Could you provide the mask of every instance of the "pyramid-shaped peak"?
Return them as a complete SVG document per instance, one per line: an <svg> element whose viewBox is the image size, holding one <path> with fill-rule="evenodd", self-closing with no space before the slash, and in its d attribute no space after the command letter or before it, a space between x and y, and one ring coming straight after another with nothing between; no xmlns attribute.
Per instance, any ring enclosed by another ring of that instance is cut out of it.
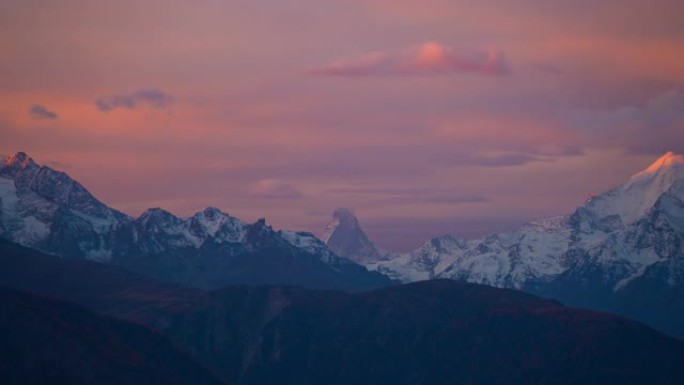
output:
<svg viewBox="0 0 684 385"><path fill-rule="evenodd" d="M323 242L336 254L343 257L359 263L380 259L380 254L364 232L359 222L351 210L344 208L338 208L333 213L333 220L326 228L322 238Z"/></svg>
<svg viewBox="0 0 684 385"><path fill-rule="evenodd" d="M632 224L648 213L654 206L663 194L670 193L684 199L684 189L680 188L684 185L684 157L673 152L668 152L659 158L644 170L632 176L625 184L589 200L584 207L588 209L598 218L605 218L615 215L619 216L623 224Z"/></svg>
<svg viewBox="0 0 684 385"><path fill-rule="evenodd" d="M337 208L333 213L333 218L338 220L341 221L357 221L357 220L352 210L345 208Z"/></svg>

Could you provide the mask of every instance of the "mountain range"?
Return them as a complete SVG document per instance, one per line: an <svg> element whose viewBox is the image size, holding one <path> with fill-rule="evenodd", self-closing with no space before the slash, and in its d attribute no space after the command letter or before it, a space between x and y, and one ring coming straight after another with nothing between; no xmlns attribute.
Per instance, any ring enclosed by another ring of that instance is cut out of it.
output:
<svg viewBox="0 0 684 385"><path fill-rule="evenodd" d="M363 290L386 286L394 282L377 272L369 272L362 266L335 254L311 233L274 230L262 219L250 225L215 208L208 208L188 218L180 218L160 208L149 209L137 218L132 218L105 205L89 193L84 187L64 173L36 163L26 154L21 152L0 161L0 237L58 256L91 260L120 266L157 279L211 289L230 284L287 284L315 288Z"/></svg>
<svg viewBox="0 0 684 385"><path fill-rule="evenodd" d="M439 278L444 278L522 290L545 297L557 299L567 304L612 312L640 320L668 333L684 338L684 157L670 152L661 157L644 170L634 175L623 185L592 198L572 213L527 224L513 231L490 235L480 239L466 239L455 236L444 236L432 239L413 251L406 253L388 253L369 259L363 250L375 250L355 218L345 218L346 228L339 226L340 220L335 217L324 238L344 257L359 261L369 268L403 282L411 282ZM362 248L344 248L334 241L344 237L347 245L364 244ZM349 234L360 234L355 240Z"/></svg>
<svg viewBox="0 0 684 385"><path fill-rule="evenodd" d="M206 289L216 289L229 284L282 284L321 289L367 290L405 282L444 278L521 290L576 306L612 312L642 321L672 335L684 336L684 157L668 153L615 189L594 197L570 214L527 224L515 230L478 239L465 239L454 236L437 237L410 253L391 253L376 247L364 232L357 218L349 209L337 209L321 240L310 233L273 229L262 220L249 224L211 207L186 218L180 218L160 208L149 209L136 219L106 206L66 174L37 164L26 154L18 153L0 161L0 237L58 256L90 260L122 267L161 281L178 283Z"/></svg>
<svg viewBox="0 0 684 385"><path fill-rule="evenodd" d="M358 383L393 384L449 383L492 384L523 383L576 384L684 383L684 343L636 321L591 310L574 309L559 302L627 315L675 336L682 336L682 310L683 158L670 153L620 187L595 197L570 215L529 224L517 230L476 240L440 236L411 253L386 252L372 244L351 210L337 209L322 241L309 233L272 229L262 219L251 225L211 207L185 219L155 207L135 219L104 205L66 174L38 164L25 154L19 153L0 161L0 323L4 332L0 346L0 383L76 383L339 384Z"/></svg>

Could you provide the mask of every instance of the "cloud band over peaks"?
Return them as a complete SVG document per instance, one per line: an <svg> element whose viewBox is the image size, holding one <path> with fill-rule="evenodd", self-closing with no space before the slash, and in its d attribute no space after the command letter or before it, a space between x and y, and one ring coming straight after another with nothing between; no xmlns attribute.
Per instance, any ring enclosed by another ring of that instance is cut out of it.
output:
<svg viewBox="0 0 684 385"><path fill-rule="evenodd" d="M398 52L390 52L382 51L370 53L358 58L337 62L308 70L310 74L320 76L345 77L396 76L424 76L463 73L472 73L493 76L502 76L509 72L504 55L500 52L480 52L472 54L461 54L446 46L435 42L428 42L418 46Z"/></svg>

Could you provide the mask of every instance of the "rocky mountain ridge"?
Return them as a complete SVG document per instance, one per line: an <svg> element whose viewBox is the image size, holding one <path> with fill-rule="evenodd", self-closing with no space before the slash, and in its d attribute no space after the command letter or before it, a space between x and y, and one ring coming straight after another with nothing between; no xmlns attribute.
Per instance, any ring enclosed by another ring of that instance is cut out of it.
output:
<svg viewBox="0 0 684 385"><path fill-rule="evenodd" d="M230 283L257 284L290 284L318 288L340 288L350 290L361 290L391 284L389 280L377 273L370 273L365 268L335 254L312 235L304 232L276 231L262 219L250 225L215 208L208 208L188 218L180 218L160 208L149 209L137 218L132 218L105 205L89 193L84 187L64 173L37 164L23 152L0 160L0 237L55 255L86 259L119 265L159 279L208 288L217 288Z"/></svg>

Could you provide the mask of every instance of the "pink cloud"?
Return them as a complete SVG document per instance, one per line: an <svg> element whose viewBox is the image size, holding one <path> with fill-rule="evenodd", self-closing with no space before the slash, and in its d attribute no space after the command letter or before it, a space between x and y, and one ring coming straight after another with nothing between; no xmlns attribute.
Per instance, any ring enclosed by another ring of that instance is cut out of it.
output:
<svg viewBox="0 0 684 385"><path fill-rule="evenodd" d="M271 199L298 199L302 197L301 192L285 181L274 179L263 179L254 185L251 190L251 195L258 198Z"/></svg>
<svg viewBox="0 0 684 385"><path fill-rule="evenodd" d="M461 54L448 47L436 42L428 42L418 46L398 52L387 52L381 51L366 54L358 58L334 63L311 69L309 73L314 75L325 76L353 77L358 76L418 76L461 73L476 73L485 75L498 76L504 75L509 71L503 53L492 51L484 51L472 54Z"/></svg>

